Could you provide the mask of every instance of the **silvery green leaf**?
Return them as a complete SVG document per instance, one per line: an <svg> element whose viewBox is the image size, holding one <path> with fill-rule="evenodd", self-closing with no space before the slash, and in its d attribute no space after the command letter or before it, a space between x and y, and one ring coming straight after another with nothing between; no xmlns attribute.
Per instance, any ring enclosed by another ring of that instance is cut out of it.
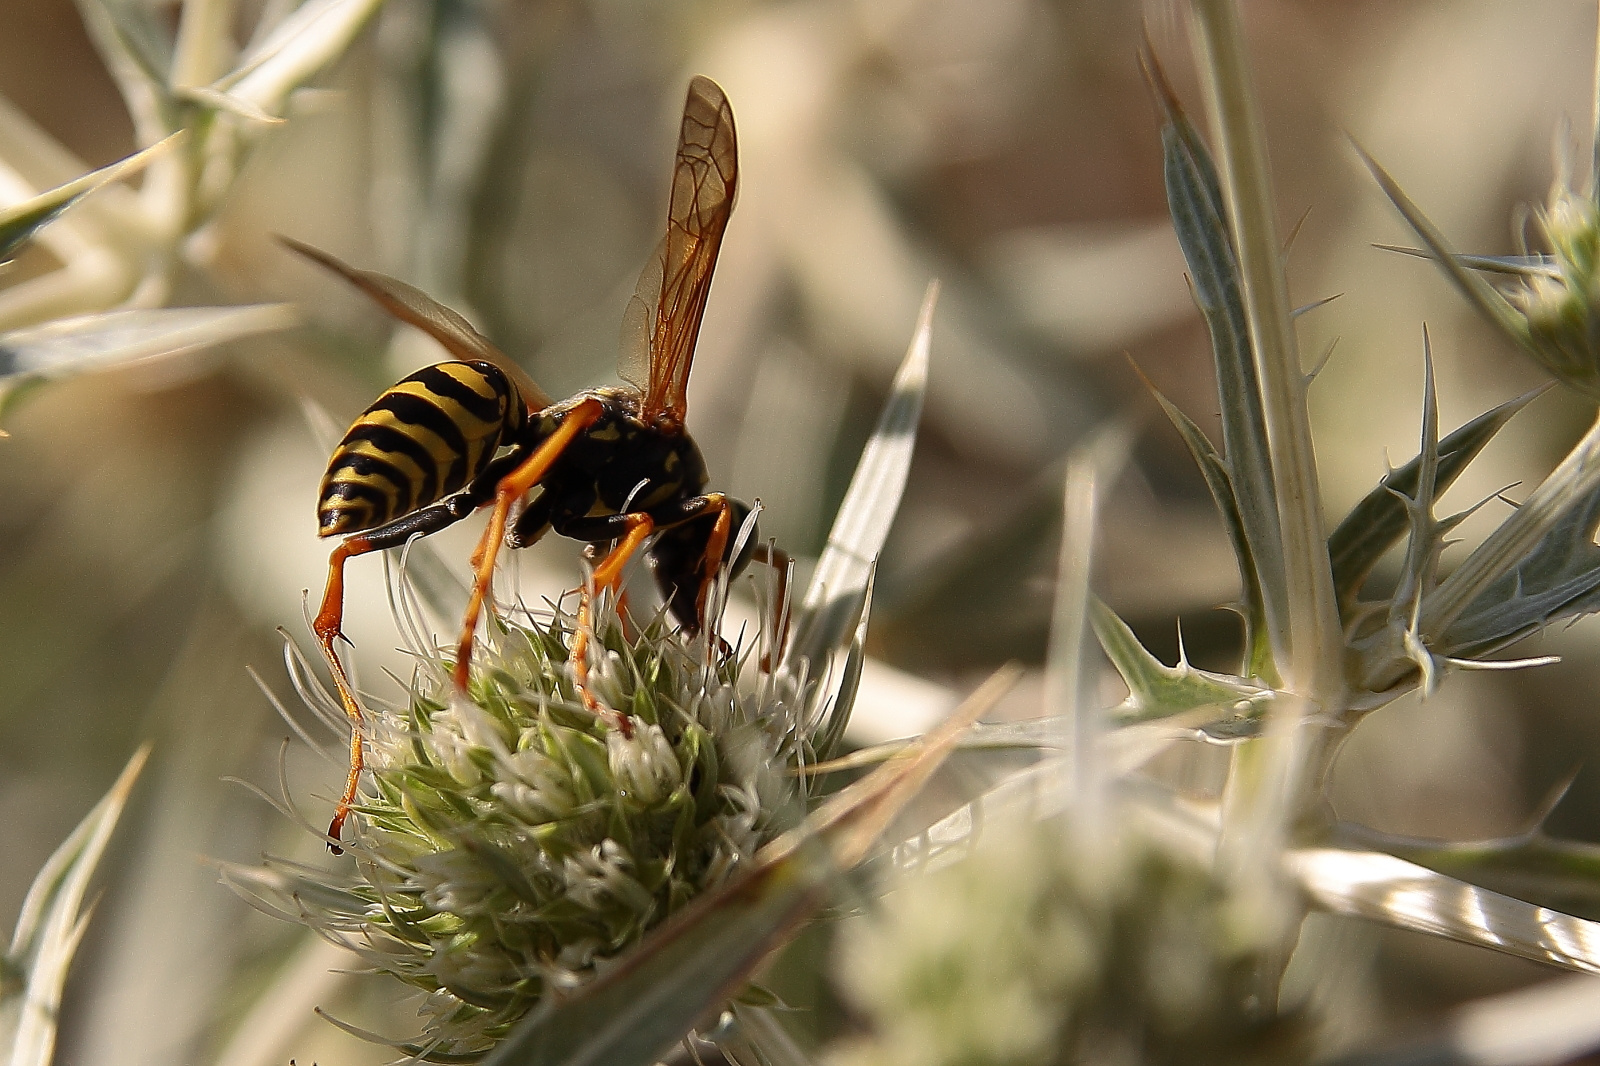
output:
<svg viewBox="0 0 1600 1066"><path fill-rule="evenodd" d="M0 263L10 258L34 233L85 197L111 182L131 175L141 169L156 155L170 147L180 134L174 135L118 162L97 170L0 211Z"/></svg>
<svg viewBox="0 0 1600 1066"><path fill-rule="evenodd" d="M265 111L254 103L210 86L176 89L176 95L193 103L199 104L218 112L233 114L248 121L266 125L282 125L286 120Z"/></svg>
<svg viewBox="0 0 1600 1066"><path fill-rule="evenodd" d="M1327 1061L1326 1066L1525 1066L1544 1066L1577 1060L1600 1047L1600 980L1587 976L1567 976L1468 1003L1451 1011L1448 1016L1425 1033L1385 1047L1352 1052Z"/></svg>
<svg viewBox="0 0 1600 1066"><path fill-rule="evenodd" d="M1240 704L1243 713L1236 713L1230 717L1214 719L1194 727L1196 738L1215 744L1224 745L1257 738L1262 735L1266 724L1264 703Z"/></svg>
<svg viewBox="0 0 1600 1066"><path fill-rule="evenodd" d="M1416 628L1426 634L1448 634L1474 604L1481 604L1488 593L1504 585L1537 553L1547 556L1552 545L1558 553L1565 553L1575 518L1573 511L1586 508L1600 492L1600 420L1596 421L1567 455L1499 526L1471 551L1440 585L1425 596ZM1399 678L1369 672L1370 687L1377 692ZM1437 651L1448 655L1456 651L1443 639Z"/></svg>
<svg viewBox="0 0 1600 1066"><path fill-rule="evenodd" d="M178 125L168 88L173 59L173 48L169 32L161 25L155 8L148 4L123 0L77 0L78 10L90 37L118 88L140 139L153 140L175 130Z"/></svg>
<svg viewBox="0 0 1600 1066"><path fill-rule="evenodd" d="M1600 551L1593 539L1600 522L1600 490L1567 511L1520 563L1477 596L1445 633L1440 646L1448 655L1470 657L1500 649L1551 623L1600 610Z"/></svg>
<svg viewBox="0 0 1600 1066"><path fill-rule="evenodd" d="M1268 693L1242 703L1198 705L1189 713L1143 719L1133 723L1122 723L1101 740L1108 763L1120 772L1131 772L1147 758L1138 754L1147 744L1153 751L1179 739L1227 744L1259 735L1265 723ZM1031 750L1067 747L1066 731L1071 723L1058 715L1013 722L975 724L956 745L963 750ZM853 752L848 758L867 765L866 756L887 757L900 746L891 744Z"/></svg>
<svg viewBox="0 0 1600 1066"><path fill-rule="evenodd" d="M821 725L813 731L812 755L819 760L829 759L837 749L848 728L859 689L866 658L865 648L873 589L872 573L869 573L855 634L848 650L836 684L822 684L811 696L814 720L821 719Z"/></svg>
<svg viewBox="0 0 1600 1066"><path fill-rule="evenodd" d="M1292 850L1285 858L1286 867L1312 903L1328 911L1477 946L1578 971L1600 974L1600 923L1578 918L1483 889L1383 852L1322 848Z"/></svg>
<svg viewBox="0 0 1600 1066"><path fill-rule="evenodd" d="M939 293L936 281L928 287L912 342L892 384L891 393L859 461L797 616L786 658L793 663L805 658L816 664L851 640L859 622L872 569L892 524L905 485L926 389L932 317Z"/></svg>
<svg viewBox="0 0 1600 1066"><path fill-rule="evenodd" d="M1130 628L1098 598L1089 599L1090 621L1105 653L1129 688L1128 698L1111 712L1114 721L1124 725L1183 716L1185 725L1197 728L1244 719L1258 719L1265 711L1273 695L1272 691L1243 679L1197 669L1184 660L1169 668L1144 648Z"/></svg>
<svg viewBox="0 0 1600 1066"><path fill-rule="evenodd" d="M1391 177L1358 143L1355 149L1389 198L1425 245L1429 254L1472 306L1514 343L1525 350L1533 351L1533 342L1525 319L1504 297L1476 272L1463 263L1439 231Z"/></svg>
<svg viewBox="0 0 1600 1066"><path fill-rule="evenodd" d="M1418 631L1419 601L1426 591L1436 586L1440 557L1444 549L1446 535L1459 519L1441 521L1434 516L1440 459L1437 395L1428 335L1424 327L1424 355L1425 370L1421 440L1415 488L1410 494L1396 498L1404 505L1409 532L1398 584L1388 601L1388 625L1390 632L1402 634L1401 647L1421 671L1421 686L1424 698L1434 690L1439 675L1437 660Z"/></svg>
<svg viewBox="0 0 1600 1066"><path fill-rule="evenodd" d="M288 328L297 322L296 310L288 303L232 306L108 311L62 319L42 325L0 334L0 413L26 386L86 371L179 354L259 333Z"/></svg>
<svg viewBox="0 0 1600 1066"><path fill-rule="evenodd" d="M1265 625L1264 603L1260 581L1234 493L1229 466L1200 428L1180 410L1152 387L1151 391L1183 439L1202 474L1226 529L1234 552L1243 591L1242 615L1245 625L1245 672L1246 676L1272 678L1277 676Z"/></svg>
<svg viewBox="0 0 1600 1066"><path fill-rule="evenodd" d="M1530 829L1512 836L1465 842L1398 836L1347 823L1338 826L1334 839L1338 846L1382 851L1443 873L1553 909L1579 913L1600 913L1600 844L1550 837L1540 829L1541 816ZM1551 806L1565 793L1564 787L1546 801Z"/></svg>
<svg viewBox="0 0 1600 1066"><path fill-rule="evenodd" d="M1387 474L1361 501L1357 503L1329 536L1328 545L1336 589L1342 605L1351 606L1366 579L1385 553L1397 543L1408 527L1405 503L1396 493L1409 498L1417 492L1421 455ZM1458 428L1440 442L1436 491L1443 493L1507 422L1548 387L1542 387L1501 404Z"/></svg>
<svg viewBox="0 0 1600 1066"><path fill-rule="evenodd" d="M1194 295L1211 335L1221 406L1225 459L1241 525L1257 575L1256 584L1267 593L1262 605L1270 632L1280 628L1271 621L1287 611L1281 535L1261 392L1252 350L1239 263L1216 170L1201 137L1186 116L1152 55L1144 56L1156 100L1163 113L1162 143L1167 196L1176 234L1192 274Z"/></svg>
<svg viewBox="0 0 1600 1066"><path fill-rule="evenodd" d="M221 74L237 53L233 32L237 14L237 0L183 0L178 13L173 59L168 69L167 84L173 88L175 96L182 98L187 90L210 82Z"/></svg>
<svg viewBox="0 0 1600 1066"><path fill-rule="evenodd" d="M61 996L71 962L88 920L82 909L88 885L150 750L146 746L135 753L109 791L48 860L31 885L5 958L5 981L0 986L0 1044L7 1066L50 1066Z"/></svg>

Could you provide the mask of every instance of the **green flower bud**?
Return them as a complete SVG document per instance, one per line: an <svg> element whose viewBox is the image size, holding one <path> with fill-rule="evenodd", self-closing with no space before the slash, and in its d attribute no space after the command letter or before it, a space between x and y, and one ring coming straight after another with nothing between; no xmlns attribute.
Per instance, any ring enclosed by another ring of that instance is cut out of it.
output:
<svg viewBox="0 0 1600 1066"><path fill-rule="evenodd" d="M1547 272L1525 274L1521 283L1506 294L1527 325L1529 349L1536 359L1559 380L1591 397L1600 398L1600 279L1596 272L1600 247L1600 217L1592 200L1559 187L1545 210L1538 213L1535 220L1552 254Z"/></svg>
<svg viewBox="0 0 1600 1066"><path fill-rule="evenodd" d="M1157 1064L1289 1064L1309 1059L1309 1019L1297 1014L1263 1016L1251 993L1258 958L1224 886L1209 872L1134 834L1092 849L1081 847L1063 819L1038 824L986 826L974 851L941 870L904 876L870 921L841 937L840 979L850 998L871 1021L872 1037L835 1050L830 1066L1053 1066L1089 1062Z"/></svg>
<svg viewBox="0 0 1600 1066"><path fill-rule="evenodd" d="M606 735L608 762L612 772L624 791L640 804L659 804L683 783L683 777L676 754L658 725L650 724L635 730L633 738L626 738L614 730Z"/></svg>

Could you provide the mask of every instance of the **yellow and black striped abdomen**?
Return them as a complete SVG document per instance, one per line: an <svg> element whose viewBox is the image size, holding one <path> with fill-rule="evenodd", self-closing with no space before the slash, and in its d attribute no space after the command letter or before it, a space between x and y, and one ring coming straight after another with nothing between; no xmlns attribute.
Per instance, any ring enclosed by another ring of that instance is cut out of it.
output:
<svg viewBox="0 0 1600 1066"><path fill-rule="evenodd" d="M527 414L521 397L502 372L489 362L443 362L416 372L389 389L354 422L334 452L321 486L318 511L319 535L327 536L367 530L432 503L465 487L487 465L499 446L513 442L521 430Z"/></svg>

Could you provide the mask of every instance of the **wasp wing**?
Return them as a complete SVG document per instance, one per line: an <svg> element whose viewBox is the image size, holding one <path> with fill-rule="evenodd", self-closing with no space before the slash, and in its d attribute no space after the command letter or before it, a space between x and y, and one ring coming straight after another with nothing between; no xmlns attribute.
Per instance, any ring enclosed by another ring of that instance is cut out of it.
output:
<svg viewBox="0 0 1600 1066"><path fill-rule="evenodd" d="M411 285L381 273L354 268L323 251L280 234L279 240L288 247L344 278L371 298L393 317L426 333L441 344L453 356L464 361L483 360L494 365L508 376L530 409L540 410L555 403L519 365L480 333L459 314Z"/></svg>
<svg viewBox="0 0 1600 1066"><path fill-rule="evenodd" d="M684 109L665 235L640 280L624 321L624 347L620 373L644 393L641 416L650 423L664 416L681 424L686 414L686 388L696 342L723 234L736 196L737 148L732 111L721 88L708 78L698 76L691 80Z"/></svg>

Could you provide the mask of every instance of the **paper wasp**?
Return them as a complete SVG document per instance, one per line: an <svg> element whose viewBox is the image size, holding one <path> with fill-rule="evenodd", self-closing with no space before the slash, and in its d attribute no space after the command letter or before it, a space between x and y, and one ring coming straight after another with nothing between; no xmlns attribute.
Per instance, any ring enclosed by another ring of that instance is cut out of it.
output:
<svg viewBox="0 0 1600 1066"><path fill-rule="evenodd" d="M570 661L584 706L619 730L631 735L631 718L603 706L588 687L591 596L617 588L630 556L643 548L671 616L692 636L706 627L711 589L722 566L735 576L755 557L778 567L781 600L787 555L759 544L748 505L706 490L709 479L701 453L685 429L687 381L718 252L735 197L738 159L732 112L720 87L698 76L690 84L682 119L665 236L640 280L627 314L620 371L628 386L597 388L556 403L507 357L455 313L403 282L346 265L297 241L285 243L354 283L393 316L432 335L457 360L425 368L391 387L354 422L331 456L319 495L319 535L344 537L331 554L325 595L312 625L352 725L349 775L327 835L336 843L354 798L363 762L361 711L334 646L342 635L343 569L347 559L441 530L486 505L493 510L472 559L475 574L452 674L457 687L467 685L477 619L487 597L499 545L527 546L549 531L590 544L593 583L582 591ZM540 493L511 521L512 506L537 487Z"/></svg>

